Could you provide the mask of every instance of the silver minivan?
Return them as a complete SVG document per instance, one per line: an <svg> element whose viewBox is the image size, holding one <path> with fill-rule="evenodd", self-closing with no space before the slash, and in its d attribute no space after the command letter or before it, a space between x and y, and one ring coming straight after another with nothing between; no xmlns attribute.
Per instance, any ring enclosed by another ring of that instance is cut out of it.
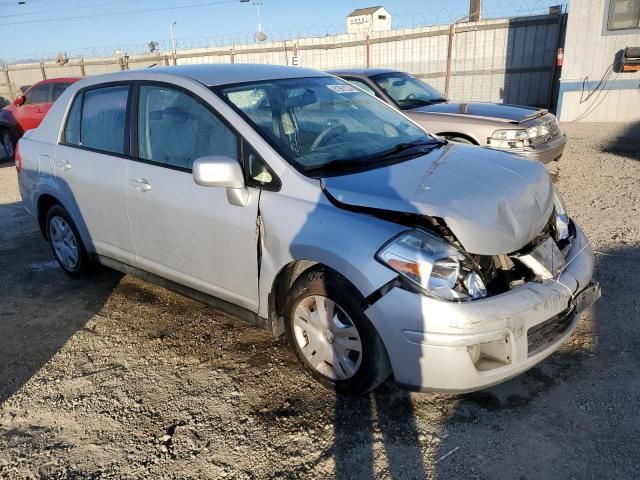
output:
<svg viewBox="0 0 640 480"><path fill-rule="evenodd" d="M368 392L390 376L407 388L420 390L471 391L499 383L534 366L558 348L575 329L581 311L598 299L600 287L592 281L593 255L589 241L569 216L543 165L506 153L443 141L428 134L400 112L340 79L314 70L264 65L198 65L128 71L87 78L71 86L58 100L39 127L23 136L15 155L24 207L36 218L61 267L71 276L83 276L97 263L140 276L251 321L278 336L285 334L302 365L318 381L344 393Z"/></svg>

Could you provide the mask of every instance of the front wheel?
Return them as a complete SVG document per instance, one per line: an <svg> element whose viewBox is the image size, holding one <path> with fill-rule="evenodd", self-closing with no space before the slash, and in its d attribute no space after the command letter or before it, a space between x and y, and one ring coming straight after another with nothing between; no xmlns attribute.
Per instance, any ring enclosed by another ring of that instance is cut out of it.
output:
<svg viewBox="0 0 640 480"><path fill-rule="evenodd" d="M377 332L362 310L362 297L356 289L342 277L330 270L317 268L303 273L294 283L288 295L285 307L285 324L288 340L295 354L310 375L323 385L343 393L354 394L361 394L369 392L387 379L390 374L389 360L384 346Z"/></svg>
<svg viewBox="0 0 640 480"><path fill-rule="evenodd" d="M72 277L77 278L85 276L91 270L91 263L76 227L68 212L61 205L54 205L49 209L46 219L47 236L49 240L54 255L59 264L66 273Z"/></svg>

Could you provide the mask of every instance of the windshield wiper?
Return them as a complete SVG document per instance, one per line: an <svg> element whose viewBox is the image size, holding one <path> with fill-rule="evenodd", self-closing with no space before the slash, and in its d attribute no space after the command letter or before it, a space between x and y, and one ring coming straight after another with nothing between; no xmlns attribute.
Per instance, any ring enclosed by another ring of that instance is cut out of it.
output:
<svg viewBox="0 0 640 480"><path fill-rule="evenodd" d="M434 104L446 102L448 100L445 98L439 98L427 100L423 99L419 99L415 98L417 99L407 99L401 100L401 102L405 102L408 104L415 106L426 106Z"/></svg>
<svg viewBox="0 0 640 480"><path fill-rule="evenodd" d="M309 173L340 170L349 171L362 168L367 163L361 159L335 159L323 164L317 165L312 165L303 167L304 172Z"/></svg>
<svg viewBox="0 0 640 480"><path fill-rule="evenodd" d="M428 140L421 139L411 142L400 143L391 149L379 153L373 157L376 160L384 160L397 159L412 156L419 156L429 152L430 151L443 145L445 143L434 139Z"/></svg>
<svg viewBox="0 0 640 480"><path fill-rule="evenodd" d="M421 156L429 152L435 148L441 147L445 143L434 139L427 140L422 139L414 141L396 144L392 149L387 150L365 157L345 159L337 159L318 165L312 165L303 167L304 173L316 173L335 172L354 173L375 166L385 166L397 160L404 160L413 157Z"/></svg>

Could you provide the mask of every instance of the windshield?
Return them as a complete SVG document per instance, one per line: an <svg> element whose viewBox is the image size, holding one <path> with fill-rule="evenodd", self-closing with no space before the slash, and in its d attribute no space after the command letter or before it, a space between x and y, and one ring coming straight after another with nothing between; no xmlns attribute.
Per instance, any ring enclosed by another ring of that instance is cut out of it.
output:
<svg viewBox="0 0 640 480"><path fill-rule="evenodd" d="M364 170L422 155L428 150L440 145L439 141L430 136L387 105L342 80L331 77L315 77L262 81L249 84L218 87L216 90L222 98L234 107L296 168L309 176L324 176Z"/></svg>
<svg viewBox="0 0 640 480"><path fill-rule="evenodd" d="M391 97L401 109L409 109L436 103L441 103L447 101L443 94L424 82L408 74L399 72L378 74L370 78Z"/></svg>

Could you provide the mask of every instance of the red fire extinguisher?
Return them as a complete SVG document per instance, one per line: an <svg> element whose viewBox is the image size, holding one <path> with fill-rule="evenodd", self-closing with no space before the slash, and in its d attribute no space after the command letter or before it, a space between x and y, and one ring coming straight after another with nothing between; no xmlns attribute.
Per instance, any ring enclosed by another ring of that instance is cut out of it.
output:
<svg viewBox="0 0 640 480"><path fill-rule="evenodd" d="M559 67L563 66L564 52L563 48L558 48L557 52L556 61L556 65Z"/></svg>

